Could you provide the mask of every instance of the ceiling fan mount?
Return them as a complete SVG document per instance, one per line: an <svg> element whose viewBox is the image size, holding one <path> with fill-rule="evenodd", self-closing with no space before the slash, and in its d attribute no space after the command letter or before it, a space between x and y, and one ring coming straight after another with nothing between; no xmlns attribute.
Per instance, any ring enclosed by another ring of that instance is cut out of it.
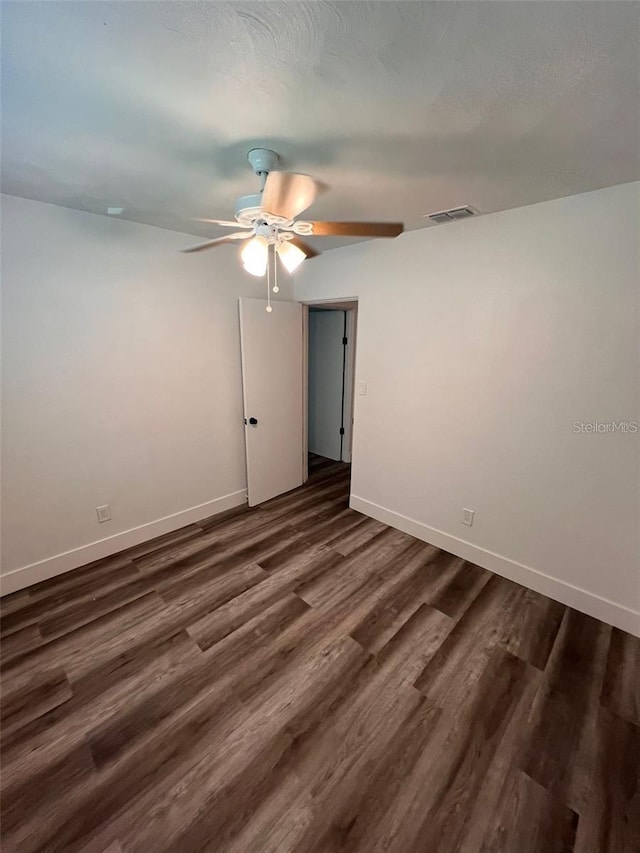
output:
<svg viewBox="0 0 640 853"><path fill-rule="evenodd" d="M247 155L247 159L256 175L260 176L264 175L266 180L266 175L270 172L275 170L279 161L279 155L270 149L262 148L256 148L250 150Z"/></svg>

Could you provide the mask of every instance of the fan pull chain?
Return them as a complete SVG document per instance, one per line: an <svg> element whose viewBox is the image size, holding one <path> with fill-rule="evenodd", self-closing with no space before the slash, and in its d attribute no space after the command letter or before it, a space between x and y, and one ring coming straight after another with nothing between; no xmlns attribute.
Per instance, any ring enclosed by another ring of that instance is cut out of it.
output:
<svg viewBox="0 0 640 853"><path fill-rule="evenodd" d="M271 314L272 310L271 302L270 269L271 265L270 258L269 245L267 248L267 304L266 311Z"/></svg>
<svg viewBox="0 0 640 853"><path fill-rule="evenodd" d="M276 253L276 246L274 245L273 257L274 261L274 278L273 293L279 293L279 287L277 281L277 273L278 267Z"/></svg>

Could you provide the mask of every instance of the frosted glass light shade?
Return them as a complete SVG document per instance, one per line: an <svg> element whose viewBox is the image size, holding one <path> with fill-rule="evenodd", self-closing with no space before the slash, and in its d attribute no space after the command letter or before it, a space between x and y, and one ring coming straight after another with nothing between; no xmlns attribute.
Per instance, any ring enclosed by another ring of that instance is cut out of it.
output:
<svg viewBox="0 0 640 853"><path fill-rule="evenodd" d="M255 276L260 277L264 276L267 270L268 256L268 242L263 236L255 236L246 243L241 252L241 257L243 265L246 271Z"/></svg>
<svg viewBox="0 0 640 853"><path fill-rule="evenodd" d="M282 262L289 273L293 273L306 258L306 254L291 242L287 241L277 246L277 252Z"/></svg>

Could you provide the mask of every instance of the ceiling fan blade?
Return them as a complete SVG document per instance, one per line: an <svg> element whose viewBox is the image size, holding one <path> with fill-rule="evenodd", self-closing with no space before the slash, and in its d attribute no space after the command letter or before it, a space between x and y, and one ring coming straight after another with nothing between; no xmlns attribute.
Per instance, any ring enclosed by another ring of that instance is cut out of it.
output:
<svg viewBox="0 0 640 853"><path fill-rule="evenodd" d="M311 205L316 198L327 186L307 175L295 173L273 171L268 174L262 196L262 208L271 214L291 220Z"/></svg>
<svg viewBox="0 0 640 853"><path fill-rule="evenodd" d="M304 253L308 259L318 256L321 253L302 240L296 236L289 239L289 241Z"/></svg>
<svg viewBox="0 0 640 853"><path fill-rule="evenodd" d="M195 245L182 250L183 253L189 253L201 251L216 247L216 246L240 240L248 239L253 236L251 232L236 232L238 233L231 234L211 240L201 243Z"/></svg>
<svg viewBox="0 0 640 853"><path fill-rule="evenodd" d="M391 238L403 233L404 227L403 223L365 222L330 222L314 221L307 224L311 225L311 235L316 236L341 236L384 237Z"/></svg>
<svg viewBox="0 0 640 853"><path fill-rule="evenodd" d="M216 224L221 226L228 227L242 228L249 229L253 227L252 225L243 224L236 221L214 219L204 218L195 218L191 221L195 221L212 224Z"/></svg>

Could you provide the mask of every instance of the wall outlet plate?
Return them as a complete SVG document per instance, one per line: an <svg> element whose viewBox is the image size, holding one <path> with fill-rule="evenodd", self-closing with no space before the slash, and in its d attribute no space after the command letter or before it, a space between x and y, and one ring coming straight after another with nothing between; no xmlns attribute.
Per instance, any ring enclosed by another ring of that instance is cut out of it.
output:
<svg viewBox="0 0 640 853"><path fill-rule="evenodd" d="M96 511L98 523L102 523L111 520L111 514L109 505L105 505L96 507Z"/></svg>
<svg viewBox="0 0 640 853"><path fill-rule="evenodd" d="M463 508L463 512L462 523L468 526L472 526L474 518L474 511L470 509Z"/></svg>

